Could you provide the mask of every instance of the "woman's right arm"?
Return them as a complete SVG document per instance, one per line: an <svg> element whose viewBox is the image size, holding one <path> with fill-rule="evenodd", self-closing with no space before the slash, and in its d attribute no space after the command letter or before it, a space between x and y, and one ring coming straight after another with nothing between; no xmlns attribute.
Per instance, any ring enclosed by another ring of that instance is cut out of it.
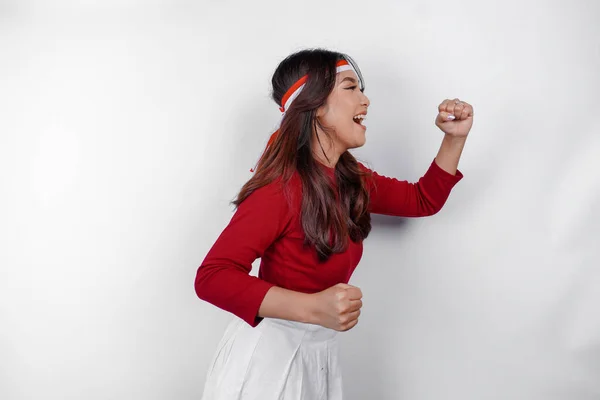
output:
<svg viewBox="0 0 600 400"><path fill-rule="evenodd" d="M355 325L362 305L360 289L347 285L340 284L315 294L306 294L281 288L249 274L254 261L263 255L267 248L284 233L291 220L288 204L278 183L273 183L255 191L240 204L231 220L212 247L198 269L195 281L195 290L199 298L235 315L254 327L265 317L317 324L338 330L347 330Z"/></svg>
<svg viewBox="0 0 600 400"><path fill-rule="evenodd" d="M290 220L289 208L282 192L283 188L277 181L256 190L240 204L230 221L211 248L197 271L195 282L195 291L199 298L235 315L242 319L252 326L256 326L262 318L257 314L266 294L274 285L249 274L252 268L252 263L263 255L267 248L283 234Z"/></svg>

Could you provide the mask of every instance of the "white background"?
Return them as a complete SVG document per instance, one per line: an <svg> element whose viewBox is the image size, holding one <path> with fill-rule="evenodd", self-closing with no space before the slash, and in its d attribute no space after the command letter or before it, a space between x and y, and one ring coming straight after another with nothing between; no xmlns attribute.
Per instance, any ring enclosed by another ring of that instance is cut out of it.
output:
<svg viewBox="0 0 600 400"><path fill-rule="evenodd" d="M0 1L0 399L199 399L208 364L230 315L198 299L192 287L197 267L232 215L231 201L247 178L279 116L278 107L269 99L270 77L278 62L292 51L319 45L349 53L362 69L371 101L366 146L354 153L383 175L418 180L435 155L443 134L433 125L437 105L445 98L458 97L475 105L476 119L459 167L465 175L438 216L407 221L382 217L374 218L374 231L365 243L365 254L351 282L364 290L364 307L359 325L341 337L347 399L453 399L600 400L600 111L600 3L593 1L415 1L114 1L50 2Z"/></svg>

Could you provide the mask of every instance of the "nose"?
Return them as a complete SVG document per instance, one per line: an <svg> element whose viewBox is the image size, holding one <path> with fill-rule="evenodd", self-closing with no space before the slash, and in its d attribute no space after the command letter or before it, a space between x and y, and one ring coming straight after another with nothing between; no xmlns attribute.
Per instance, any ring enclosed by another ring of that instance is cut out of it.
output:
<svg viewBox="0 0 600 400"><path fill-rule="evenodd" d="M361 92L362 97L361 98L361 105L368 107L369 107L370 103L370 101L368 97L363 93Z"/></svg>

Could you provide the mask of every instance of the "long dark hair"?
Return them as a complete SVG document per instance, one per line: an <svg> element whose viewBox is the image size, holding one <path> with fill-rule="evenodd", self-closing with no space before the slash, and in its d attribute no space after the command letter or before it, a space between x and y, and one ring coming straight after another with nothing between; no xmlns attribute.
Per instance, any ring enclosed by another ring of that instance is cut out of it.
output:
<svg viewBox="0 0 600 400"><path fill-rule="evenodd" d="M312 154L312 143L318 126L330 138L330 134L316 116L317 109L324 105L336 82L336 63L342 59L353 65L363 88L364 84L358 68L352 59L345 54L322 49L312 49L297 52L284 59L276 69L272 78L272 98L280 106L285 93L302 76L309 75L305 86L285 115L278 132L258 163L254 176L244 185L233 204L238 206L255 190L279 179L288 182L296 171L299 175L302 183L301 221L307 244L314 246L321 261L326 261L332 254L344 251L347 247L349 237L354 243L366 239L371 229L371 219L368 211L369 195L366 184L367 177L354 157L347 151L340 156L335 168L335 176L337 184L337 194L326 172ZM316 136L319 143L322 139Z"/></svg>

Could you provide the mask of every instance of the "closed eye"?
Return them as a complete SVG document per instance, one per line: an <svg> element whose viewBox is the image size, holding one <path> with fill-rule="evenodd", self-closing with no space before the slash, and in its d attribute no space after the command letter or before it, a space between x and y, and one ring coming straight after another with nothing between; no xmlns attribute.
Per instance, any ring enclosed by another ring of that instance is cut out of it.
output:
<svg viewBox="0 0 600 400"><path fill-rule="evenodd" d="M353 90L357 88L357 87L355 84L354 86L348 87L347 86L346 90Z"/></svg>

